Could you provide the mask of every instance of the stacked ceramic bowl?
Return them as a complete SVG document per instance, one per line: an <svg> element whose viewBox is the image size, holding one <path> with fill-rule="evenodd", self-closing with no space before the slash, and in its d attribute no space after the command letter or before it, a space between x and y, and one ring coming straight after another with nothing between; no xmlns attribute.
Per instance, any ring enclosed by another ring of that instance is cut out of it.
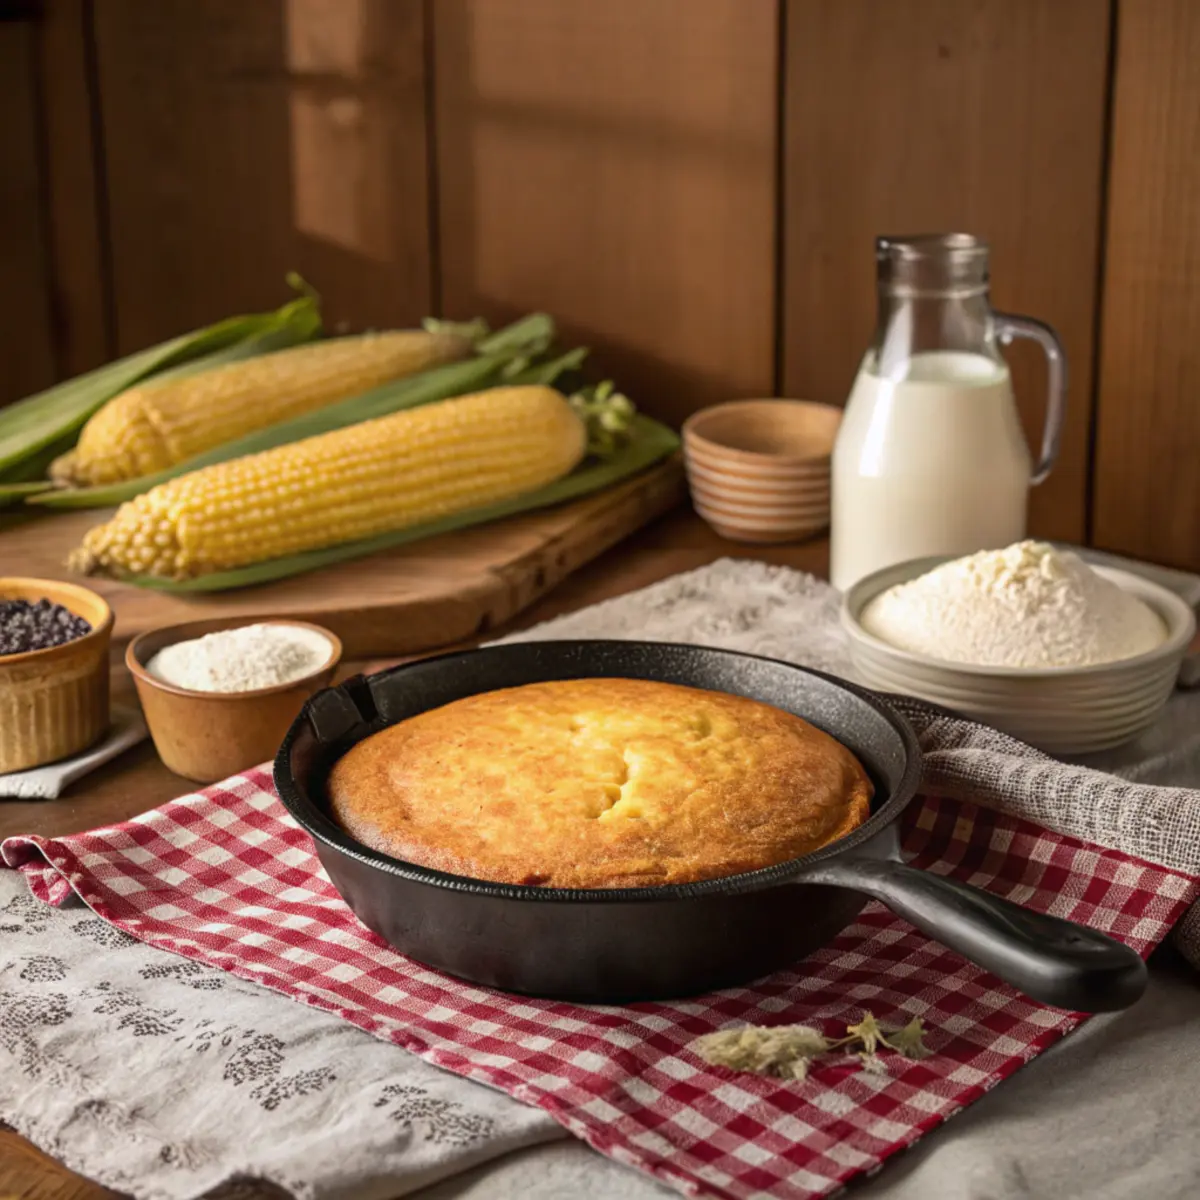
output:
<svg viewBox="0 0 1200 1200"><path fill-rule="evenodd" d="M704 409L690 417L683 428L685 462L693 503L699 515L720 535L736 541L762 543L795 541L816 535L828 526L830 515L830 456L842 413L838 407L796 400L767 399L735 401Z"/></svg>
<svg viewBox="0 0 1200 1200"><path fill-rule="evenodd" d="M863 684L876 690L921 698L1003 731L1051 754L1078 755L1111 748L1134 739L1154 723L1174 688L1197 626L1191 607L1171 590L1129 572L1093 565L1096 572L1144 602L1162 619L1166 639L1152 651L1132 658L1093 666L1040 669L971 666L901 650L866 632L859 619L869 603L887 589L925 574L946 559L926 559L900 564L870 575L853 586L843 599L842 616L855 675Z"/></svg>

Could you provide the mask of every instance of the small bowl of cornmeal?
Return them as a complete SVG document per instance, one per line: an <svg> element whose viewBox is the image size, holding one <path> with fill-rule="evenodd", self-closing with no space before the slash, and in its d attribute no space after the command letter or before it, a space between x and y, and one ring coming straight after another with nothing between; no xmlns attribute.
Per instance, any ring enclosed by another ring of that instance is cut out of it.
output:
<svg viewBox="0 0 1200 1200"><path fill-rule="evenodd" d="M251 623L219 619L181 624L149 631L133 639L126 649L125 663L132 674L156 750L167 768L190 780L211 783L272 760L288 728L310 696L331 682L342 655L342 643L331 631L305 621L282 619Z"/></svg>
<svg viewBox="0 0 1200 1200"><path fill-rule="evenodd" d="M935 558L904 562L874 573L854 584L843 598L842 615L855 676L874 690L917 697L1009 734L1052 754L1077 755L1111 748L1138 737L1156 721L1176 684L1197 624L1192 608L1172 590L1126 570L1090 564L1078 555L1043 542L1028 541L955 559Z"/></svg>

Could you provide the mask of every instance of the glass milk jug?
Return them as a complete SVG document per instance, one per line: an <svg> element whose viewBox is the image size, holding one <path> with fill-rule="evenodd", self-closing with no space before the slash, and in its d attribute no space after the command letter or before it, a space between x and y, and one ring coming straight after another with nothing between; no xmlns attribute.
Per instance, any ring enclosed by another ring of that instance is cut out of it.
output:
<svg viewBox="0 0 1200 1200"><path fill-rule="evenodd" d="M1062 345L1053 330L1038 321L993 312L988 296L988 244L968 234L947 234L877 239L878 326L849 396L832 458L831 580L842 591L867 574L897 562L925 556L965 554L1006 545L1025 537L1028 490L1048 477L1057 456L1066 401L1066 363ZM1049 363L1049 398L1040 460L1034 467L1025 441L1006 364L997 347L1016 337L1032 338L1042 346Z"/></svg>

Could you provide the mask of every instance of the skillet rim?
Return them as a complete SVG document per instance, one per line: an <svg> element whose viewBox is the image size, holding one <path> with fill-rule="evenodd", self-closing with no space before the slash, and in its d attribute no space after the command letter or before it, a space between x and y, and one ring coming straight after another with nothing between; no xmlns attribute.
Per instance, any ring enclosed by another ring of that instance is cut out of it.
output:
<svg viewBox="0 0 1200 1200"><path fill-rule="evenodd" d="M900 782L864 823L848 834L804 856L752 871L687 883L625 888L578 889L504 883L448 873L395 858L360 843L336 825L315 800L300 794L291 768L291 751L306 726L311 697L289 727L273 763L273 778L280 801L295 821L318 843L392 877L487 898L539 903L619 903L680 900L761 890L781 883L802 882L803 872L823 861L851 852L894 823L918 792L923 757L915 731L905 717L883 696L829 673L768 656L700 644L622 639L588 639L580 638L498 643L419 658L362 678L371 679L499 652L547 647L632 647L653 651L696 651L729 659L767 663L801 675L816 678L852 695L882 717L899 736L906 755Z"/></svg>

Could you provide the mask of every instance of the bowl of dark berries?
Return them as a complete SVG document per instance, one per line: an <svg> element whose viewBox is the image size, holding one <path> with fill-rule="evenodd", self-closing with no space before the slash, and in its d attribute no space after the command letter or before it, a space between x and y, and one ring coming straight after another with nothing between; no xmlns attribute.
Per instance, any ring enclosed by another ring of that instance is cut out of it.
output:
<svg viewBox="0 0 1200 1200"><path fill-rule="evenodd" d="M70 757L99 741L109 726L109 647L113 618L109 606L99 595L81 586L46 580L0 577L0 773L20 771Z"/></svg>

